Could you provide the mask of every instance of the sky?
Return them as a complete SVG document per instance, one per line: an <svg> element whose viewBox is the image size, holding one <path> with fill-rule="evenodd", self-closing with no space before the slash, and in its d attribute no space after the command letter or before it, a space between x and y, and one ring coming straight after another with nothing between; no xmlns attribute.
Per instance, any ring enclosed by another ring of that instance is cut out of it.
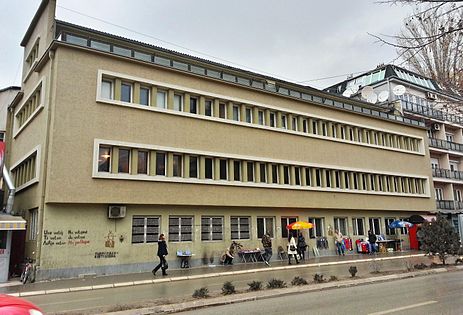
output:
<svg viewBox="0 0 463 315"><path fill-rule="evenodd" d="M375 0L326 0L322 1L292 0L235 0L231 1L215 0L57 0L58 7L56 15L58 19L156 45L226 64L321 89L346 79L347 75L370 70L382 63L389 63L397 57L395 49L386 45L382 45L367 33L393 35L398 33L405 19L412 11L411 7L380 4ZM23 50L20 43L39 5L41 0L0 0L0 88L21 84ZM339 76L331 79L316 80L334 76Z"/></svg>

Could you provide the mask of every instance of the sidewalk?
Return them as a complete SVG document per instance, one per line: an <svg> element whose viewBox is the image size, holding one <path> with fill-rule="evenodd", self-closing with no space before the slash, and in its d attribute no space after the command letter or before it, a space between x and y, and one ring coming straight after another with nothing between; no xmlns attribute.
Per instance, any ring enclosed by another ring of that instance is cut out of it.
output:
<svg viewBox="0 0 463 315"><path fill-rule="evenodd" d="M374 260L385 261L423 257L423 253L415 251L381 254L372 256L363 254L352 254L345 256L335 256L311 258L303 263L295 265L288 265L286 261L272 261L270 268L261 262L255 263L240 263L230 266L208 266L186 269L168 270L169 275L164 277L159 274L155 277L149 272L91 277L87 278L69 279L39 282L23 285L18 282L9 282L4 284L0 284L0 293L4 293L16 296L31 296L80 291L85 291L112 288L151 284L176 281L186 281L196 279L245 274L251 273L317 267L360 263Z"/></svg>

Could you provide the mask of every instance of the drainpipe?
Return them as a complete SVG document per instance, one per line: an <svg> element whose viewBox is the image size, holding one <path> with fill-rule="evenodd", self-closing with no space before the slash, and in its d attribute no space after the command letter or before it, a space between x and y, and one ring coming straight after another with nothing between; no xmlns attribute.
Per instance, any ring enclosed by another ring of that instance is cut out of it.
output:
<svg viewBox="0 0 463 315"><path fill-rule="evenodd" d="M6 166L3 166L3 177L8 187L9 191L9 193L6 206L6 210L5 210L7 214L10 214L12 210L14 201L15 191L16 189L10 174L7 169Z"/></svg>

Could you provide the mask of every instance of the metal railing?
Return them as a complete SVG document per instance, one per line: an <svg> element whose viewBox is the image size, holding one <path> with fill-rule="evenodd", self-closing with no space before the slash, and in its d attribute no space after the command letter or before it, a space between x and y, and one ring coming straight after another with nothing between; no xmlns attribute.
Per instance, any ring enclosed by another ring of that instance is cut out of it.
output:
<svg viewBox="0 0 463 315"><path fill-rule="evenodd" d="M447 121L462 125L463 127L463 117L454 114L446 113L440 110L435 109L431 107L421 105L404 100L400 100L403 110L407 111L425 116L441 120L442 121Z"/></svg>
<svg viewBox="0 0 463 315"><path fill-rule="evenodd" d="M434 168L432 170L433 177L443 178L459 180L463 180L463 172L459 171L453 171L448 169Z"/></svg>
<svg viewBox="0 0 463 315"><path fill-rule="evenodd" d="M459 210L463 209L463 202L451 200L436 200L437 209L448 210Z"/></svg>
<svg viewBox="0 0 463 315"><path fill-rule="evenodd" d="M429 138L429 145L432 147L446 150L450 150L459 152L463 152L463 145L458 143L446 141L447 140L442 140L434 138Z"/></svg>

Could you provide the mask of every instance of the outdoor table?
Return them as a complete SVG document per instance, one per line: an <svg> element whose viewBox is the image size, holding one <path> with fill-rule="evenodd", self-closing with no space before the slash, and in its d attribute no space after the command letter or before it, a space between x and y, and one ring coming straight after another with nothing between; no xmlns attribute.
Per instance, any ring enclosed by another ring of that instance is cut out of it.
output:
<svg viewBox="0 0 463 315"><path fill-rule="evenodd" d="M238 254L241 259L241 261L245 263L250 262L256 262L260 259L262 254L261 250L256 249L254 250L240 250L238 253Z"/></svg>
<svg viewBox="0 0 463 315"><path fill-rule="evenodd" d="M387 248L393 248L395 252L396 251L400 251L401 249L401 241L403 240L379 240L381 241L377 241L378 246L379 244L380 252L382 248L386 248L384 249L387 250Z"/></svg>
<svg viewBox="0 0 463 315"><path fill-rule="evenodd" d="M177 257L179 257L181 261L180 267L183 268L190 268L189 261L193 254L191 252L187 251L177 251Z"/></svg>

